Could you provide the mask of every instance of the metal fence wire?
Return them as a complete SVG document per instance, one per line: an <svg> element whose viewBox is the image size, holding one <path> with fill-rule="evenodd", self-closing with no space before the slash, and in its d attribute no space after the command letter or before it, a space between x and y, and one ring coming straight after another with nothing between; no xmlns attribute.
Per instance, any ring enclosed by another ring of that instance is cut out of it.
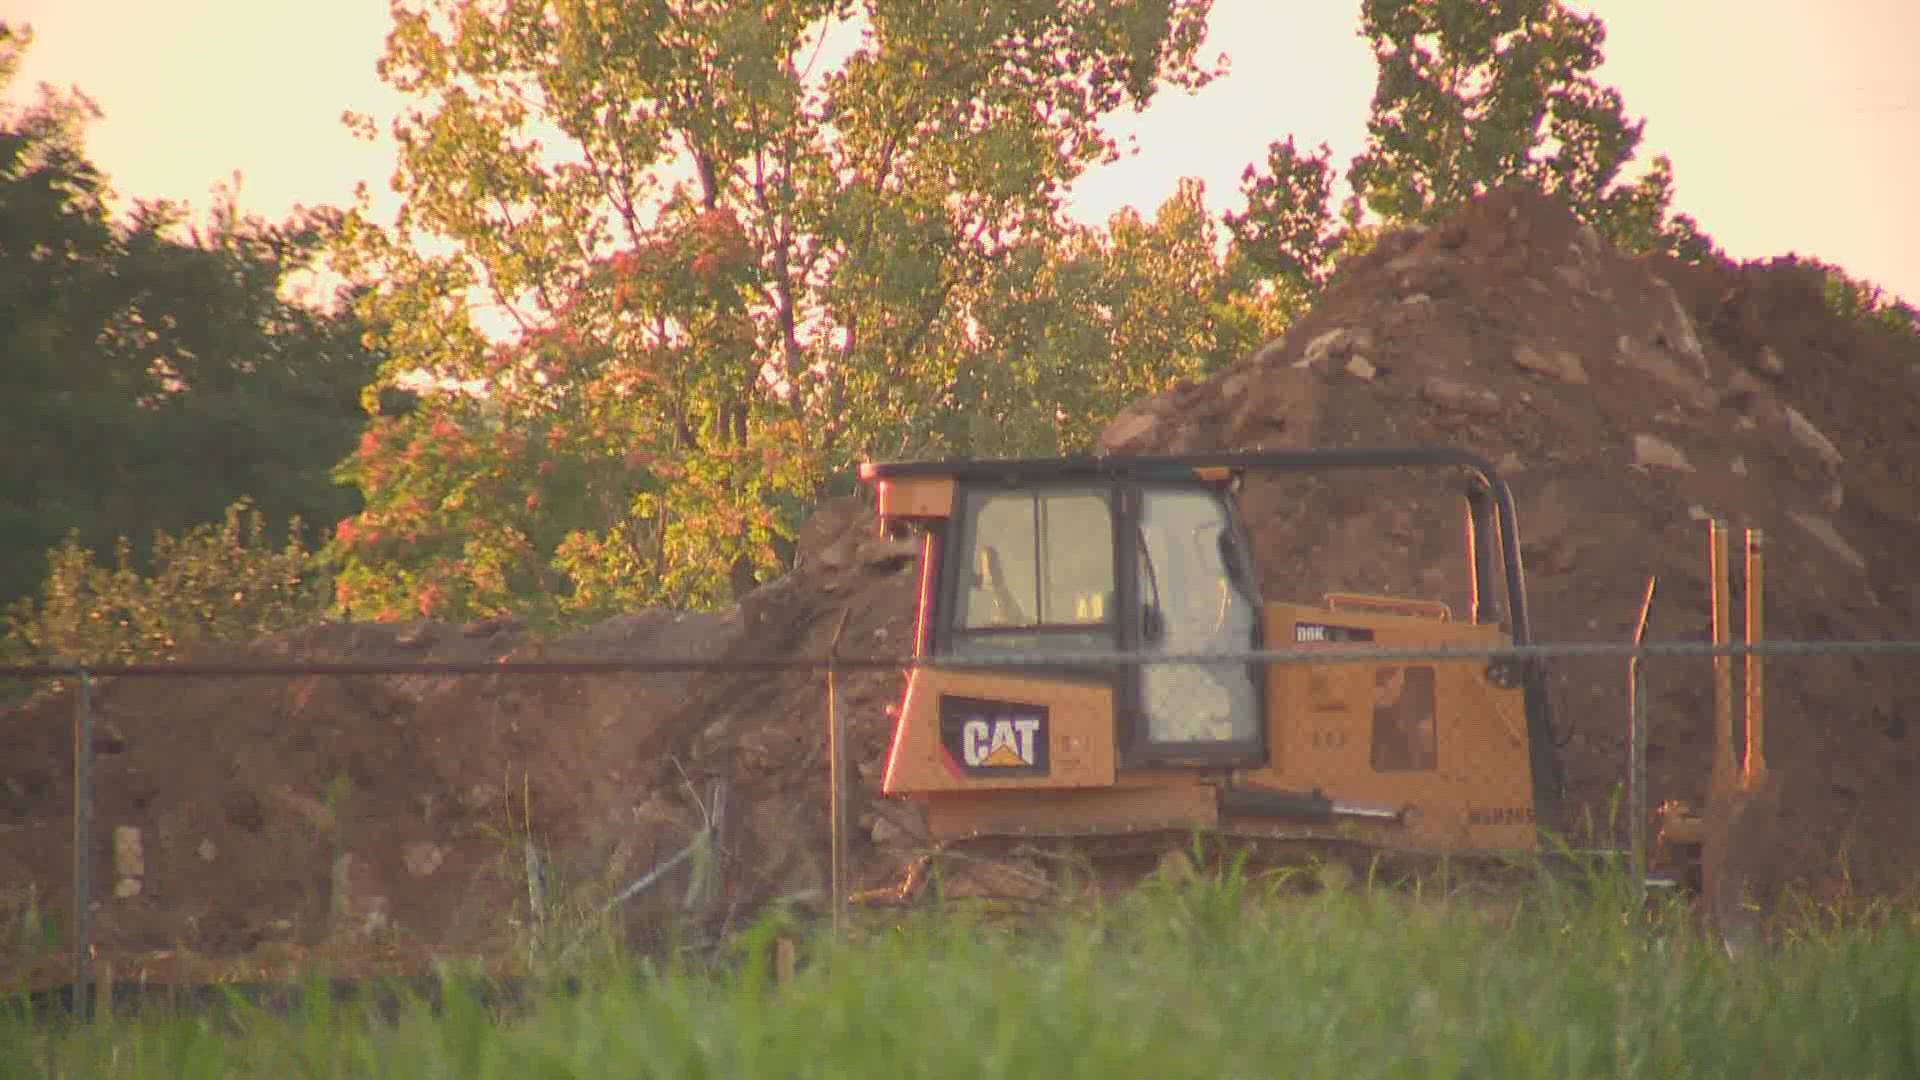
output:
<svg viewBox="0 0 1920 1080"><path fill-rule="evenodd" d="M89 858L93 830L94 798L92 774L95 683L101 679L154 679L412 675L554 676L708 672L752 673L817 672L829 677L829 742L832 759L833 869L842 870L845 821L844 706L831 684L833 674L862 670L907 671L941 661L908 655L839 655L836 648L831 655L704 658L630 658L583 661L534 660L226 663L198 661L98 664L59 661L0 666L0 680L73 680L73 808L72 986L76 1004L90 1000ZM1645 877L1645 816L1646 692L1643 660L1658 658L1823 657L1920 658L1920 640L1714 642L1689 640L1643 641L1644 625L1634 641L1542 643L1498 646L1388 647L1365 645L1267 649L1228 653L1031 654L967 657L965 667L1040 670L1051 668L1085 669L1090 662L1119 668L1171 664L1363 664L1387 661L1482 661L1541 665L1551 660L1627 660L1630 679L1629 754L1629 802L1633 815L1632 859L1635 872ZM846 891L836 871L836 927L844 916L837 908Z"/></svg>

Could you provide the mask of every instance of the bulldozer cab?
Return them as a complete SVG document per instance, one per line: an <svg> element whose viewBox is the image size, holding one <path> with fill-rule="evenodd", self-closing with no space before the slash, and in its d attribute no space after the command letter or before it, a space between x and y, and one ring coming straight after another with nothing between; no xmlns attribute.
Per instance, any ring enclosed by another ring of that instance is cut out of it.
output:
<svg viewBox="0 0 1920 1080"><path fill-rule="evenodd" d="M957 665L982 659L1105 657L1114 654L1240 657L1216 662L1118 666L1091 658L1084 670L1067 670L1078 680L1104 683L1114 695L1119 755L1124 764L1252 763L1263 753L1258 671L1244 656L1262 647L1257 586L1246 570L1246 541L1227 493L1215 484L1198 483L1192 473L1166 480L1088 478L1026 481L1016 473L997 479L971 479L957 486L953 519L944 539L951 547L926 609L932 622L926 656Z"/></svg>
<svg viewBox="0 0 1920 1080"><path fill-rule="evenodd" d="M1487 462L1451 449L1366 449L1152 457L877 463L862 466L884 528L923 535L915 653L882 784L884 793L923 801L933 836L1088 834L1193 828L1351 836L1357 827L1371 844L1439 851L1528 848L1559 794L1545 705L1544 671L1537 663L1340 661L1332 654L1360 647L1527 644L1528 616L1511 493ZM1444 604L1425 599L1332 594L1315 603L1266 600L1234 492L1247 472L1402 467L1466 470L1471 612L1458 623ZM1323 652L1328 662L1269 662L1259 654L1274 648Z"/></svg>

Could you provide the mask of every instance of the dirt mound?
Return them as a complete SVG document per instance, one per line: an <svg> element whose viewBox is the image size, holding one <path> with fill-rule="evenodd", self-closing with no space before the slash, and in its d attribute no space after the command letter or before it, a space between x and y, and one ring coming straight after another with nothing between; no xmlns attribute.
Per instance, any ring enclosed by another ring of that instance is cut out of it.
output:
<svg viewBox="0 0 1920 1080"><path fill-rule="evenodd" d="M1104 432L1103 447L1117 453L1439 443L1467 447L1499 463L1516 490L1537 635L1542 641L1627 640L1647 577L1658 577L1654 638L1706 639L1710 632L1706 518L1767 536L1767 636L1795 640L1912 637L1920 618L1919 494L1907 473L1920 436L1920 382L1881 338L1831 314L1817 270L1791 263L1702 267L1620 255L1551 199L1501 191L1439 227L1394 233L1349 266L1291 333L1220 376L1135 405ZM1910 844L1920 813L1905 791L1920 767L1920 743L1907 739L1906 718L1920 716L1920 674L1909 661L1844 658L1771 660L1768 675L1769 756L1782 783L1780 874L1818 889L1890 892L1920 885L1920 854ZM1337 588L1465 597L1457 491L1435 498L1429 480L1374 476L1352 482L1250 481L1246 501L1270 596L1307 599ZM1601 820L1625 770L1625 670L1619 662L1561 661L1554 686L1572 802ZM1709 766L1710 662L1651 661L1650 787L1655 798L1704 799Z"/></svg>
<svg viewBox="0 0 1920 1080"><path fill-rule="evenodd" d="M531 836L542 850L623 858L644 868L656 851L686 840L684 824L646 805L689 675L263 677L104 680L95 691L94 935L102 955L165 951L233 955L263 946L379 941L473 950L498 949L513 940L515 912L527 896L523 842ZM550 643L531 642L513 623L314 626L218 654L221 661L491 660L505 658L595 659L711 655L739 636L740 616L646 612ZM31 902L61 924L70 905L71 695L61 693L0 717L0 883L12 908ZM127 829L138 830L137 857L124 850Z"/></svg>
<svg viewBox="0 0 1920 1080"><path fill-rule="evenodd" d="M1471 448L1498 462L1516 488L1538 635L1545 641L1626 640L1647 577L1659 577L1655 638L1705 638L1709 630L1705 517L1764 528L1769 539L1768 633L1794 639L1911 637L1920 618L1920 495L1905 472L1920 433L1920 379L1879 339L1828 313L1818 272L1795 264L1701 267L1621 256L1549 199L1498 192L1439 228L1393 233L1348 266L1293 331L1219 376L1135 405L1103 435L1110 453L1434 443ZM826 677L815 672L605 676L353 677L123 680L99 687L93 894L101 953L173 949L233 953L277 942L395 939L446 949L493 949L513 941L529 910L524 840L551 854L540 882L630 881L716 825L720 858L675 882L675 901L727 919L778 897L819 897L827 876ZM317 626L221 654L220 659L428 659L825 656L837 631L844 654L900 655L912 647L916 551L875 535L869 508L849 498L824 504L804 528L794 572L718 615L641 612L557 641L537 642L512 625ZM1920 714L1920 675L1909 662L1830 658L1774 661L1769 673L1770 748L1786 823L1776 861L1813 885L1892 893L1920 879L1920 809L1904 794L1920 766L1906 720ZM1311 599L1337 588L1466 599L1458 490L1407 475L1351 479L1253 479L1246 498L1270 597ZM31 902L57 920L68 905L71 699L54 696L0 715L0 917ZM840 677L855 771L855 885L889 878L921 835L914 809L875 797L901 672L854 670ZM1572 802L1601 818L1625 771L1624 663L1561 662L1553 683ZM1709 663L1668 659L1650 664L1653 796L1702 800L1708 775ZM114 838L139 830L138 874Z"/></svg>
<svg viewBox="0 0 1920 1080"><path fill-rule="evenodd" d="M725 829L725 849L741 899L825 894L828 848L827 678L821 670L753 675L709 673L694 683L673 750L699 781L731 786L738 811ZM918 543L878 537L870 506L850 497L825 504L802 529L794 573L751 594L743 607L746 631L733 647L733 656L829 656L837 633L841 655L874 657L910 655L915 625L913 606L919 579ZM889 714L904 687L904 671L865 668L839 672L835 678L847 721L852 840L849 853L855 888L884 883L899 873L905 852L925 837L918 809L877 798L891 730Z"/></svg>

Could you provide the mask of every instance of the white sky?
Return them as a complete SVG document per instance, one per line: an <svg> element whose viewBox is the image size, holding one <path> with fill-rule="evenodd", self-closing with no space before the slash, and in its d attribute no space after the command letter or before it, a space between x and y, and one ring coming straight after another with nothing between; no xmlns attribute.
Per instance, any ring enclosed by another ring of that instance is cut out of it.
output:
<svg viewBox="0 0 1920 1080"><path fill-rule="evenodd" d="M1573 6L1600 14L1610 31L1600 80L1622 90L1629 114L1648 120L1643 153L1668 152L1677 173L1676 203L1737 259L1798 252L1831 261L1904 297L1920 302L1920 200L1911 195L1920 166L1920 66L1910 55L1920 36L1920 0L1574 0ZM338 119L346 108L387 118L399 104L372 71L388 27L387 0L334 0L298 4L260 0L13 0L3 18L32 26L37 36L10 97L24 100L39 81L80 88L107 114L90 132L90 152L123 197L171 197L204 207L212 187L242 173L242 207L277 219L295 204L344 204L358 180L384 192L392 148L351 139ZM1134 139L1138 154L1088 177L1079 187L1073 212L1092 222L1129 203L1150 214L1184 174L1205 180L1212 210L1238 209L1239 172L1274 139L1292 134L1304 148L1327 142L1341 166L1360 149L1373 82L1372 61L1358 33L1358 3L1329 0L1215 0L1206 57L1228 52L1233 72L1195 96L1165 92L1145 116L1122 116L1113 129Z"/></svg>

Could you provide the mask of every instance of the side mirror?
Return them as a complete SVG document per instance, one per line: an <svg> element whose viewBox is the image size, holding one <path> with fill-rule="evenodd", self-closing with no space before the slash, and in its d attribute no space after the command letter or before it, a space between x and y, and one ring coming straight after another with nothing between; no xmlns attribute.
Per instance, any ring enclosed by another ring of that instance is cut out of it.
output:
<svg viewBox="0 0 1920 1080"><path fill-rule="evenodd" d="M1159 607L1152 605L1144 605L1142 609L1142 644L1157 644L1164 639L1166 631L1165 618Z"/></svg>

